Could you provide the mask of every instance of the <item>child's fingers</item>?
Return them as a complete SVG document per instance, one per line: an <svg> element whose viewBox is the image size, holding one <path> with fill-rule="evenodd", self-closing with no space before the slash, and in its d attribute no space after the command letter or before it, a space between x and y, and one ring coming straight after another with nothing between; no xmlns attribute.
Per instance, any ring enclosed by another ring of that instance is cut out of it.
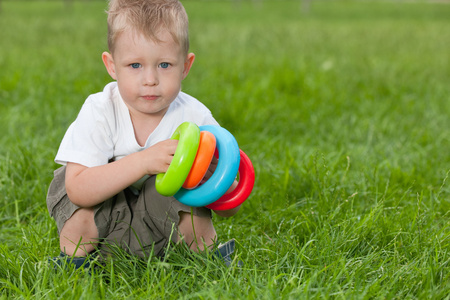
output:
<svg viewBox="0 0 450 300"><path fill-rule="evenodd" d="M170 140L165 140L158 143L146 149L146 166L148 173L146 174L154 174L165 173L170 165L173 159L178 144L178 140L168 139Z"/></svg>
<svg viewBox="0 0 450 300"><path fill-rule="evenodd" d="M215 157L214 156L209 167L202 180L201 179L201 184L202 184L208 180L213 174L216 168L218 163L218 159Z"/></svg>
<svg viewBox="0 0 450 300"><path fill-rule="evenodd" d="M177 148L178 144L179 141L174 139L170 139L162 142L160 143L164 143L166 148L165 148L169 154L173 156L174 155Z"/></svg>

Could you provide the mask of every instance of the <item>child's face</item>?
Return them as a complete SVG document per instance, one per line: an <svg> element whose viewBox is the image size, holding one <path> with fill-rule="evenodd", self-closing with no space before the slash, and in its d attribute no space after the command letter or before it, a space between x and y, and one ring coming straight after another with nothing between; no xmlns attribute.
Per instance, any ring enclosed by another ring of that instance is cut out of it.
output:
<svg viewBox="0 0 450 300"><path fill-rule="evenodd" d="M107 52L103 53L102 57L109 74L113 79L117 80L119 90L122 97L129 109L132 116L139 117L163 116L171 103L175 99L181 88L181 82L187 75L194 60L194 54L190 53L186 56L181 50L180 46L175 42L169 32L164 31L157 37L162 41L157 43L147 39L141 34L134 34L130 31L125 31L118 36L113 55Z"/></svg>

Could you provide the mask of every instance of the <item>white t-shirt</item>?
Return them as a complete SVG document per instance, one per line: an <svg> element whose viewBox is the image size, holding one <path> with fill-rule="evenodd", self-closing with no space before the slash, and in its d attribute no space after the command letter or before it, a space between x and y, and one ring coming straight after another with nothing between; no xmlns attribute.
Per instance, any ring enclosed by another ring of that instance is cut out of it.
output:
<svg viewBox="0 0 450 300"><path fill-rule="evenodd" d="M132 153L144 150L158 142L168 139L180 124L186 121L192 122L198 125L218 125L208 108L196 99L184 93L180 92L175 100L170 104L169 108L160 123L147 139L145 146L140 146L136 140L132 123L128 109L121 97L116 82L112 82L105 86L104 91L89 96L82 107L76 119L69 127L62 141L55 159L56 163L64 165L68 162L77 163L88 167L92 167L106 164L111 161L120 159Z"/></svg>

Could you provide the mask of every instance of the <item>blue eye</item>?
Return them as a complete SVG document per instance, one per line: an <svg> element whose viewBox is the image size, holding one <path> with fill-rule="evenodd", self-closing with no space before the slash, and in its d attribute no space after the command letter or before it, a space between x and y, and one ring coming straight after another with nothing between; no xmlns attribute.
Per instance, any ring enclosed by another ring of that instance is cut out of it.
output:
<svg viewBox="0 0 450 300"><path fill-rule="evenodd" d="M165 62L164 62L159 65L160 67L165 69L169 67L171 65L169 63Z"/></svg>
<svg viewBox="0 0 450 300"><path fill-rule="evenodd" d="M141 64L139 63L133 63L129 65L134 69L140 68L141 66Z"/></svg>

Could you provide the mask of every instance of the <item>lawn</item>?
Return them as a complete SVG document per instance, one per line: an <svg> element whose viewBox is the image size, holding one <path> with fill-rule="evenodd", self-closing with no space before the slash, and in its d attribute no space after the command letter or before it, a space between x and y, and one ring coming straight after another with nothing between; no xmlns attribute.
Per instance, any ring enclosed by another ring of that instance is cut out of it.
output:
<svg viewBox="0 0 450 300"><path fill-rule="evenodd" d="M222 126L229 130L253 162L256 174L255 188L238 215L228 219L213 217L220 240L237 239L236 259L242 260L245 266L228 268L204 254L197 255L180 248L170 248L164 262L151 258L143 262L120 251L117 258L98 268L90 275L82 270L53 270L46 261L59 253L56 226L48 214L45 202L46 192L56 165L53 160L62 137L88 95L99 91L111 80L101 61L101 53L106 50L106 1L0 1L0 8L0 245L0 298L117 299L242 299L301 298L362 299L450 299L450 83L450 3L378 1L313 1L309 11L302 10L301 1L183 1L190 18L191 50L197 55L194 65L182 89L204 102Z"/></svg>

